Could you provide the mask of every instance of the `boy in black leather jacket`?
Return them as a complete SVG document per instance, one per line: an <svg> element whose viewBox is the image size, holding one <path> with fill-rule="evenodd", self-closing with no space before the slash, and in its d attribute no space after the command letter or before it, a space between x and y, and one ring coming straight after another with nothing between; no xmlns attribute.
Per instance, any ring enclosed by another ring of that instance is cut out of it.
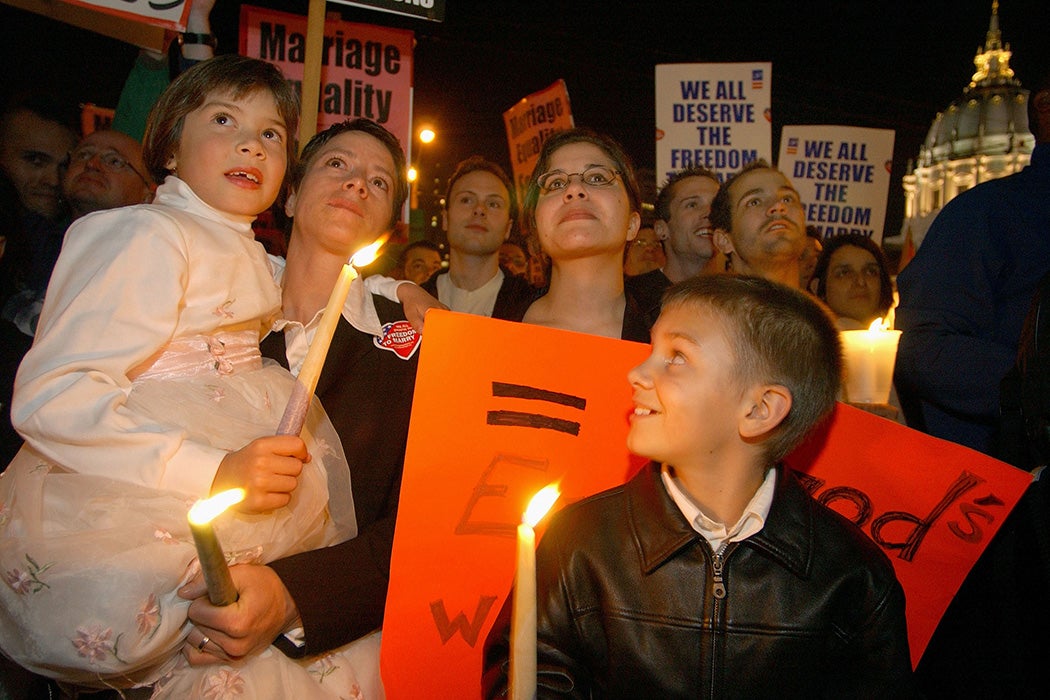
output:
<svg viewBox="0 0 1050 700"><path fill-rule="evenodd" d="M806 295L760 278L716 274L692 279L669 289L653 332L652 355L627 375L635 393L628 448L654 461L626 484L565 508L553 518L537 552L538 644L538 697L904 697L913 693L902 589L885 554L853 524L811 499L780 461L833 407L842 374L841 345L832 320ZM486 643L484 686L486 697L501 695L507 684L509 601Z"/></svg>

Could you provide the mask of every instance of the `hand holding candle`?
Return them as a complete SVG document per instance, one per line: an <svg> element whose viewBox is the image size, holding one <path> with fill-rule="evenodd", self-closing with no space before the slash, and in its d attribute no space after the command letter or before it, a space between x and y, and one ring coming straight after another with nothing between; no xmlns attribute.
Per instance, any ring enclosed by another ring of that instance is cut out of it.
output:
<svg viewBox="0 0 1050 700"><path fill-rule="evenodd" d="M513 597L510 650L510 700L530 700L535 696L537 676L536 637L537 631L535 549L535 526L546 514L560 495L558 487L552 484L539 491L531 500L517 529L517 559Z"/></svg>
<svg viewBox="0 0 1050 700"><path fill-rule="evenodd" d="M191 508L188 514L188 522L195 543L202 572L207 588L210 602L216 606L229 605L237 600L238 594L232 581L225 557L211 522L229 507L244 499L245 493L244 489L237 488L221 492L210 498L197 501Z"/></svg>
<svg viewBox="0 0 1050 700"><path fill-rule="evenodd" d="M277 435L296 435L300 433L333 337L338 321L341 316L352 281L358 276L355 268L367 265L374 261L388 236L384 235L352 256L351 260L343 266L321 318L285 410L277 430Z"/></svg>
<svg viewBox="0 0 1050 700"><path fill-rule="evenodd" d="M845 392L847 401L851 403L878 404L886 404L889 400L897 347L902 331L890 330L882 319L876 319L867 330L841 331L846 372Z"/></svg>

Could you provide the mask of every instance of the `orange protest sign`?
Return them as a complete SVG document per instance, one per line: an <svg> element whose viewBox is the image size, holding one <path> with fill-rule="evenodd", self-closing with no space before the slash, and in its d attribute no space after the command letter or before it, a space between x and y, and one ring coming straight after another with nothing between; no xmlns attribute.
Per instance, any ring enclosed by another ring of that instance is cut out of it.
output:
<svg viewBox="0 0 1050 700"><path fill-rule="evenodd" d="M562 492L555 509L627 480L645 461L626 452L627 415L633 406L626 373L650 352L645 345L436 310L427 315L426 340L421 349L395 539L382 643L382 672L388 698L461 698L479 696L483 643L512 586L516 527L530 497L548 483L558 482ZM965 576L1031 480L1029 474L965 448L941 441L840 403L832 421L787 459L816 498L859 524L889 555L906 593L912 663L918 662L938 621Z"/></svg>
<svg viewBox="0 0 1050 700"><path fill-rule="evenodd" d="M625 372L649 353L645 345L448 312L428 312L417 377L391 569L391 581L384 621L382 661L387 698L464 698L480 695L481 653L484 640L512 585L516 528L531 497L544 486L558 480L562 495L555 508L624 481L643 462L631 459L625 449L630 392Z"/></svg>
<svg viewBox="0 0 1050 700"><path fill-rule="evenodd" d="M518 201L523 201L529 178L538 159L543 142L555 132L574 127L567 87L564 80L559 80L546 88L523 98L503 114Z"/></svg>
<svg viewBox="0 0 1050 700"><path fill-rule="evenodd" d="M787 463L802 475L804 485L818 500L857 524L888 553L906 594L909 640L913 666L918 663L939 621L971 568L1031 481L1031 474L959 445L940 440L844 404L837 404L832 421L788 457Z"/></svg>

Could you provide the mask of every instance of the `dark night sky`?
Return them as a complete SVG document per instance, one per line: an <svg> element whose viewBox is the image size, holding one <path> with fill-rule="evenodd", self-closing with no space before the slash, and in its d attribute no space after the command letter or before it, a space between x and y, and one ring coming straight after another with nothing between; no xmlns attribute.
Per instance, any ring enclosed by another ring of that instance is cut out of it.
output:
<svg viewBox="0 0 1050 700"><path fill-rule="evenodd" d="M444 169L476 151L510 166L501 114L519 99L561 78L566 79L576 123L606 132L620 140L642 168L654 168L654 66L658 63L772 61L774 153L782 125L824 123L896 129L896 142L887 227L890 236L898 230L903 202L899 184L909 158L914 157L934 115L962 93L972 74L974 50L983 45L991 11L991 0L937 0L914 4L866 0L747 0L655 2L580 2L447 0L446 21L435 23L331 3L326 8L350 21L399 27L415 31L415 115L435 122L441 136L430 152ZM0 59L7 72L0 92L50 84L73 100L114 106L136 48L0 4ZM1010 63L1023 83L1031 83L1040 66L1050 66L1050 3L1045 0L1002 0L999 12L1003 38L1015 53ZM239 1L219 0L212 21L225 51L236 45ZM305 14L308 0L255 0L252 4Z"/></svg>

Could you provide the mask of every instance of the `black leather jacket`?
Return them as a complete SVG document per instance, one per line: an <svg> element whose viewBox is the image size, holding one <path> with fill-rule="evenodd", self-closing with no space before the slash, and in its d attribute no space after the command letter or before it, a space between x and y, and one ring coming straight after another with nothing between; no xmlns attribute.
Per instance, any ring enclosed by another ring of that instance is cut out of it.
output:
<svg viewBox="0 0 1050 700"><path fill-rule="evenodd" d="M662 485L659 466L651 463L628 483L565 508L553 518L537 552L539 697L723 698L844 697L906 697L914 694L904 614L904 595L887 557L858 529L808 496L791 473L779 468L775 495L764 528L750 539L728 545L718 555L688 523ZM509 601L486 642L484 687L486 698L505 692Z"/></svg>

